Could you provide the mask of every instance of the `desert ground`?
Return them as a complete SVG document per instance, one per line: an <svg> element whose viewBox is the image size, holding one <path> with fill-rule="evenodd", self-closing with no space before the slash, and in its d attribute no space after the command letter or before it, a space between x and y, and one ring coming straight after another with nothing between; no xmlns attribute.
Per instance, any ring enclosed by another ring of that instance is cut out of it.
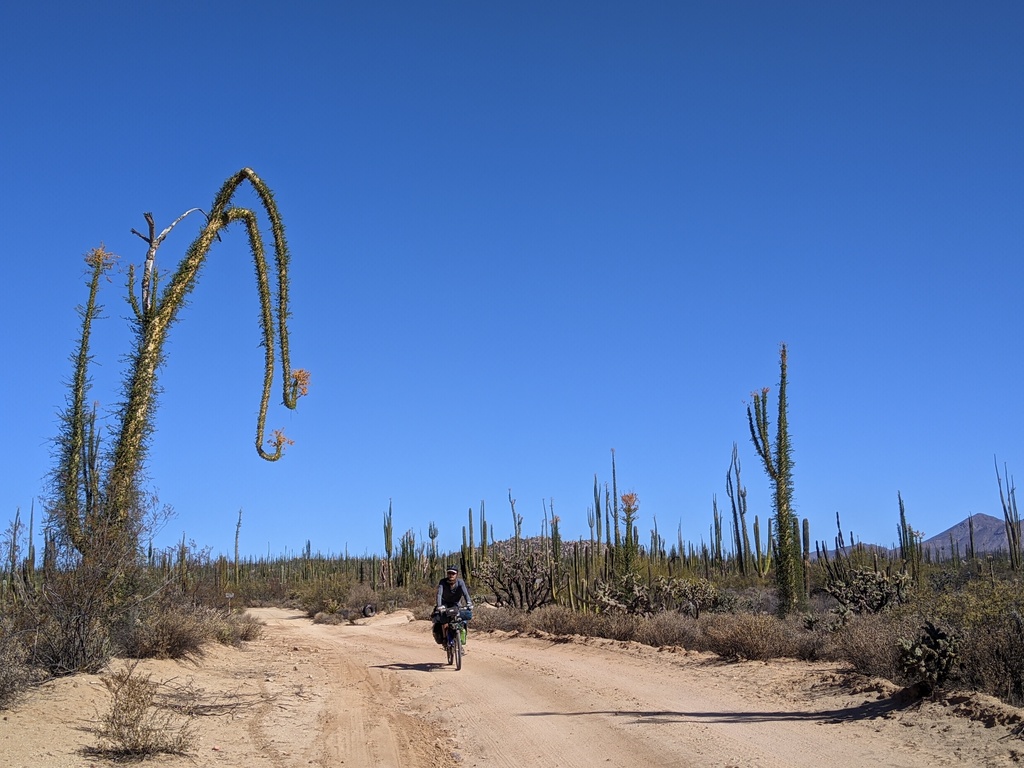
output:
<svg viewBox="0 0 1024 768"><path fill-rule="evenodd" d="M174 700L193 702L193 747L187 755L157 755L144 762L155 766L418 768L441 766L563 767L624 766L663 767L920 766L1010 766L1024 758L1021 724L1024 712L986 697L951 694L923 702L911 702L885 681L853 680L834 665L784 661L724 663L710 655L601 640L471 632L463 670L447 666L442 650L432 642L428 625L403 610L344 625L316 625L297 611L265 608L250 611L267 624L263 638L238 648L215 647L195 662L149 661L138 666ZM9 768L68 768L109 764L111 760L95 752L99 719L109 707L109 695L101 676L81 675L46 682L0 713L0 765Z"/></svg>

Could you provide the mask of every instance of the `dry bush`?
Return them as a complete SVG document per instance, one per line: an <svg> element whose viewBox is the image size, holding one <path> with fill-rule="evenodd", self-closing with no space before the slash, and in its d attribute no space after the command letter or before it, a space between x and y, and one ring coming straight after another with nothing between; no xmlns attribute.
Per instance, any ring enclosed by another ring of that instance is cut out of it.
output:
<svg viewBox="0 0 1024 768"><path fill-rule="evenodd" d="M970 688L995 696L1008 703L1018 707L1024 705L1024 618L1018 611L1012 611L1008 614L991 618L988 622L974 627L968 631L962 646L962 679Z"/></svg>
<svg viewBox="0 0 1024 768"><path fill-rule="evenodd" d="M100 600L87 596L80 601L76 599L76 590L54 589L47 585L36 607L38 612L29 662L56 677L81 672L97 673L106 666L112 654L108 623L105 619L107 610Z"/></svg>
<svg viewBox="0 0 1024 768"><path fill-rule="evenodd" d="M707 616L703 624L704 640L708 650L726 659L767 660L785 655L786 645L786 634L784 625L776 616L769 614L741 613L737 614L720 614Z"/></svg>
<svg viewBox="0 0 1024 768"><path fill-rule="evenodd" d="M654 647L676 646L688 649L699 649L701 645L700 638L701 633L700 622L690 616L684 615L678 612L663 612L654 615L642 623L638 628L637 641Z"/></svg>
<svg viewBox="0 0 1024 768"><path fill-rule="evenodd" d="M802 619L791 615L782 624L784 648L782 655L806 661L828 660L834 658L834 639L831 633L826 628L821 626L809 628L805 626Z"/></svg>
<svg viewBox="0 0 1024 768"><path fill-rule="evenodd" d="M852 617L833 634L832 654L836 660L849 663L856 672L864 675L897 681L901 679L898 639L916 635L918 622L908 618L884 614L863 614Z"/></svg>
<svg viewBox="0 0 1024 768"><path fill-rule="evenodd" d="M320 613L336 613L344 607L346 597L351 586L349 579L318 580L301 586L294 595L306 613L308 617L312 618Z"/></svg>
<svg viewBox="0 0 1024 768"><path fill-rule="evenodd" d="M346 609L344 612L320 612L315 614L312 618L313 624L322 624L331 626L350 623L350 617L349 613Z"/></svg>
<svg viewBox="0 0 1024 768"><path fill-rule="evenodd" d="M530 628L556 635L567 636L589 634L586 627L588 615L574 611L566 606L550 604L536 610L528 616L526 620Z"/></svg>
<svg viewBox="0 0 1024 768"><path fill-rule="evenodd" d="M470 624L470 628L479 631L486 631L493 630L510 632L521 631L527 628L527 614L520 610L508 607L485 607L477 604L474 611L474 617ZM423 618L429 618L429 614Z"/></svg>
<svg viewBox="0 0 1024 768"><path fill-rule="evenodd" d="M216 637L217 641L225 645L237 646L244 642L250 642L260 639L263 635L265 623L246 613L237 613L222 617L218 612L213 615L213 619L219 623L219 627Z"/></svg>
<svg viewBox="0 0 1024 768"><path fill-rule="evenodd" d="M23 644L17 636L12 633L10 622L5 620L0 625L0 710L7 708L30 683L32 679L31 669L26 665L27 652Z"/></svg>
<svg viewBox="0 0 1024 768"><path fill-rule="evenodd" d="M643 617L631 614L613 613L605 614L583 614L584 620L581 626L580 634L622 641L633 641L637 639L639 629L646 621Z"/></svg>
<svg viewBox="0 0 1024 768"><path fill-rule="evenodd" d="M108 757L139 757L161 753L180 754L187 752L194 745L195 737L192 727L192 714L157 706L155 699L159 685L148 676L136 672L133 664L102 679L111 695L110 710L100 717L100 726L97 733L101 742L95 753Z"/></svg>
<svg viewBox="0 0 1024 768"><path fill-rule="evenodd" d="M210 617L211 609L196 608L174 603L154 603L137 612L118 639L121 652L132 658L155 658L194 659L202 656L204 644L211 641L216 635L216 628Z"/></svg>
<svg viewBox="0 0 1024 768"><path fill-rule="evenodd" d="M217 609L170 602L153 603L135 612L134 618L127 622L118 638L119 651L130 658L194 659L203 656L203 648L207 643L216 642L226 645L238 645L244 641L258 639L262 634L262 623L247 614L229 616Z"/></svg>
<svg viewBox="0 0 1024 768"><path fill-rule="evenodd" d="M369 584L361 583L355 583L349 589L344 597L344 605L350 609L361 611L367 605L375 605L379 602L383 602L378 594L373 589Z"/></svg>

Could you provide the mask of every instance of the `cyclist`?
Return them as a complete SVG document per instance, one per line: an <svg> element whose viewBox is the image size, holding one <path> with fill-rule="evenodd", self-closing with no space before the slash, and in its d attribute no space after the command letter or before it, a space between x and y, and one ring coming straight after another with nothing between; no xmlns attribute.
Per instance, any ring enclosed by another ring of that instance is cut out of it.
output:
<svg viewBox="0 0 1024 768"><path fill-rule="evenodd" d="M453 564L447 568L445 578L440 581L437 588L436 605L433 615L433 637L438 644L443 645L445 622L443 621L444 609L458 606L464 599L467 610L472 611L473 605L469 590L463 579L459 575L459 571Z"/></svg>

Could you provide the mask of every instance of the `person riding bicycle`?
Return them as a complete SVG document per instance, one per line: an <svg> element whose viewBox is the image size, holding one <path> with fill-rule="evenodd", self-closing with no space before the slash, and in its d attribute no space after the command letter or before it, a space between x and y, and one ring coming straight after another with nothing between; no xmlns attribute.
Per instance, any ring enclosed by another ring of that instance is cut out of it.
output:
<svg viewBox="0 0 1024 768"><path fill-rule="evenodd" d="M467 610L472 611L473 605L469 590L465 582L459 575L459 571L453 564L446 569L446 577L439 582L436 597L436 605L433 615L433 636L438 644L443 645L444 641L444 630L446 623L443 618L445 609L459 606L464 599Z"/></svg>

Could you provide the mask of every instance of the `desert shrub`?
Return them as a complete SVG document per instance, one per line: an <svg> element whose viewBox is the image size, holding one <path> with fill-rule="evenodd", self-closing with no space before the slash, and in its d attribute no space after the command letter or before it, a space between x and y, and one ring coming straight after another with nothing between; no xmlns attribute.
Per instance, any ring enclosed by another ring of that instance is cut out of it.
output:
<svg viewBox="0 0 1024 768"><path fill-rule="evenodd" d="M52 675L59 676L82 672L97 673L106 666L112 654L108 603L101 599L73 574L59 574L42 589L34 607L36 611L36 623L29 661Z"/></svg>
<svg viewBox="0 0 1024 768"><path fill-rule="evenodd" d="M957 667L959 682L973 689L996 696L1014 705L1024 702L1024 630L1020 618L1024 613L1024 599L1019 578L1002 579L974 577L968 580L948 582L939 578L932 579L931 583L936 589L923 597L916 606L921 614L949 629L958 639L960 651ZM914 632L907 632L904 637L912 637Z"/></svg>
<svg viewBox="0 0 1024 768"><path fill-rule="evenodd" d="M845 661L857 672L864 675L898 681L901 676L897 641L912 631L914 624L912 620L896 616L883 614L860 614L852 617L833 632L830 656L838 661Z"/></svg>
<svg viewBox="0 0 1024 768"><path fill-rule="evenodd" d="M531 628L557 635L574 635L585 634L586 616L565 606L551 604L538 609L528 616L527 622Z"/></svg>
<svg viewBox="0 0 1024 768"><path fill-rule="evenodd" d="M129 613L129 620L123 624L117 637L119 653L134 659L149 658L194 659L202 656L205 645L212 642L228 645L238 645L244 641L258 639L262 634L262 623L247 614L227 615L220 610L166 600L138 607Z"/></svg>
<svg viewBox="0 0 1024 768"><path fill-rule="evenodd" d="M723 596L724 601L730 606L727 612L740 612L778 614L778 602L775 590L760 586L755 587L749 587L739 590L726 592Z"/></svg>
<svg viewBox="0 0 1024 768"><path fill-rule="evenodd" d="M138 757L162 753L179 754L187 752L194 743L191 713L183 713L159 706L155 702L158 686L149 676L136 672L132 665L102 679L111 696L110 709L101 716L98 732L100 743L97 752L109 757Z"/></svg>
<svg viewBox="0 0 1024 768"><path fill-rule="evenodd" d="M696 619L675 611L666 611L651 616L638 627L637 641L654 647L678 646L688 649L700 649L701 645L700 638L701 633L700 624Z"/></svg>
<svg viewBox="0 0 1024 768"><path fill-rule="evenodd" d="M429 620L432 615L434 604L432 603L421 602L410 607L413 617L418 620ZM481 612L478 610L475 615L478 616Z"/></svg>
<svg viewBox="0 0 1024 768"><path fill-rule="evenodd" d="M956 632L944 630L929 621L925 621L917 638L901 639L898 643L900 671L916 685L925 696L944 686L958 664L960 656L960 639Z"/></svg>
<svg viewBox="0 0 1024 768"><path fill-rule="evenodd" d="M170 602L160 602L146 606L133 612L129 625L124 627L118 639L121 652L132 658L169 658L180 659L197 658L202 655L203 645L216 637L218 626L210 615L212 609L196 608Z"/></svg>
<svg viewBox="0 0 1024 768"><path fill-rule="evenodd" d="M315 614L312 618L312 623L317 624L329 625L331 626L350 623L348 611L340 612L336 610L332 612L323 612Z"/></svg>
<svg viewBox="0 0 1024 768"><path fill-rule="evenodd" d="M995 696L1015 706L1024 705L1024 618L1019 611L1014 610L1003 616L993 617L991 621L968 630L963 642L962 680L971 688Z"/></svg>
<svg viewBox="0 0 1024 768"><path fill-rule="evenodd" d="M242 615L232 617L238 627L239 633L239 639L243 642L252 642L262 638L264 631L264 623L247 613L240 614Z"/></svg>
<svg viewBox="0 0 1024 768"><path fill-rule="evenodd" d="M783 624L777 617L767 614L740 613L738 614L713 614L706 617L703 623L703 638L708 650L726 659L767 660L783 655L786 645Z"/></svg>
<svg viewBox="0 0 1024 768"><path fill-rule="evenodd" d="M639 629L644 624L644 618L635 614L625 613L602 613L600 614L585 614L585 619L581 626L581 634L621 641L634 641L638 637Z"/></svg>
<svg viewBox="0 0 1024 768"><path fill-rule="evenodd" d="M915 605L923 615L931 616L936 620L965 630L984 625L1015 610L1024 610L1024 598L1022 594L1022 585L1016 580L973 579L959 588L926 596Z"/></svg>
<svg viewBox="0 0 1024 768"><path fill-rule="evenodd" d="M534 540L523 541L517 540L513 542L499 542L490 548L488 557L476 565L472 573L474 581L488 587L499 604L526 610L533 610L553 601L547 550Z"/></svg>
<svg viewBox="0 0 1024 768"><path fill-rule="evenodd" d="M354 583L346 592L344 596L344 605L350 609L357 609L361 611L363 607L370 604L375 605L379 602L386 603L386 598L382 599L383 596L379 596L369 584L361 583Z"/></svg>
<svg viewBox="0 0 1024 768"><path fill-rule="evenodd" d="M216 627L216 641L224 645L238 646L243 642L250 642L260 639L263 635L265 623L246 613L236 613L225 616L218 611L210 613L210 620Z"/></svg>
<svg viewBox="0 0 1024 768"><path fill-rule="evenodd" d="M26 661L28 654L20 637L13 633L10 620L0 621L0 709L6 709L30 683L32 678L31 669L27 666Z"/></svg>
<svg viewBox="0 0 1024 768"><path fill-rule="evenodd" d="M780 628L780 655L807 661L814 661L832 658L834 645L832 633L827 626L807 626L801 616L790 616L782 620Z"/></svg>
<svg viewBox="0 0 1024 768"><path fill-rule="evenodd" d="M525 612L509 607L487 607L477 606L474 611L474 617L470 625L471 630L483 631L494 630L511 632L520 631L526 628L527 616ZM429 610L428 610L423 618L429 618Z"/></svg>
<svg viewBox="0 0 1024 768"><path fill-rule="evenodd" d="M305 584L295 592L295 597L308 617L312 618L321 613L334 614L342 610L345 606L346 598L351 586L349 580L337 579L315 581Z"/></svg>

